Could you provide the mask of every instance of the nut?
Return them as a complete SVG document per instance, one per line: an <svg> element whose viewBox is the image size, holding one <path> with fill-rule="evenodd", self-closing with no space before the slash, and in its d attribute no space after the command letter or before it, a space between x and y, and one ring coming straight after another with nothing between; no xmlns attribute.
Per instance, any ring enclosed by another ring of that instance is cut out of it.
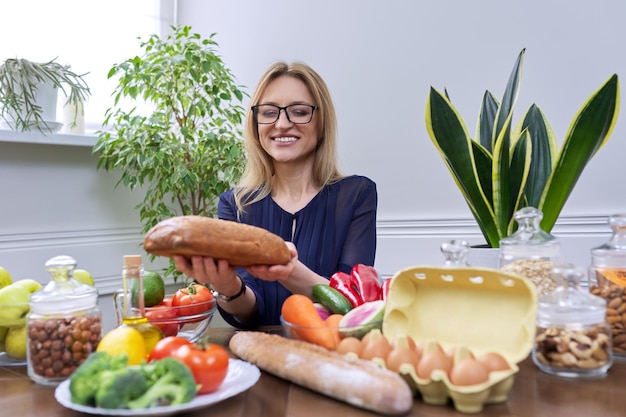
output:
<svg viewBox="0 0 626 417"><path fill-rule="evenodd" d="M28 321L28 333L29 365L34 373L46 378L66 378L94 351L101 337L101 321L99 316L90 316L80 317L66 316L68 317L43 319L33 318Z"/></svg>
<svg viewBox="0 0 626 417"><path fill-rule="evenodd" d="M552 327L548 328L538 327L535 343L534 356L541 364L555 368L594 369L607 365L611 357L611 339L608 327L604 324L599 324L588 329L582 330L575 330ZM622 335L626 339L626 332Z"/></svg>
<svg viewBox="0 0 626 417"><path fill-rule="evenodd" d="M596 271L596 276L598 280L598 285L594 285L590 287L591 294L604 298L607 303L606 316L606 320L610 325L613 337L613 351L621 356L626 352L626 288L616 284L605 278L600 271Z"/></svg>

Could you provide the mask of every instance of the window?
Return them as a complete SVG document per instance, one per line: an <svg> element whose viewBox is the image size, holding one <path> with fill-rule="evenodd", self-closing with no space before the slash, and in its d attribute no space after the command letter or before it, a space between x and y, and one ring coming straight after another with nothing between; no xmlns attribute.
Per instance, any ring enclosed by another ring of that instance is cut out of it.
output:
<svg viewBox="0 0 626 417"><path fill-rule="evenodd" d="M118 0L96 1L72 0L23 0L2 3L3 22L0 26L0 60L11 58L23 58L38 62L45 62L57 58L57 63L70 65L73 71L80 74L89 72L85 77L92 94L85 106L85 133L92 133L100 128L106 110L113 104L111 95L116 83L107 79L107 73L113 65L141 53L138 38L145 39L153 33L164 34L174 22L174 10L175 0ZM64 95L60 94L57 119L63 110Z"/></svg>

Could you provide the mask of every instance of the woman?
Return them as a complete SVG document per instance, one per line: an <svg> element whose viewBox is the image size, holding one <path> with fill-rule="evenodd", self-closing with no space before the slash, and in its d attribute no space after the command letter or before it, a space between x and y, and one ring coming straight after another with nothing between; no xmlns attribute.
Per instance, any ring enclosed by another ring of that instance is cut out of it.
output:
<svg viewBox="0 0 626 417"><path fill-rule="evenodd" d="M281 307L285 299L294 292L311 296L314 284L328 283L328 277L338 271L349 272L355 264L373 265L375 260L377 193L375 182L361 176L344 176L339 172L336 151L336 118L329 92L324 81L313 69L304 64L278 62L269 67L261 78L251 99L252 106L246 122L244 139L248 158L245 172L236 188L221 195L218 207L218 217L262 227L282 237L290 248L291 260L287 265L253 266L246 269L231 267L226 261L205 257L193 257L190 261L181 256L175 257L176 268L201 283L208 283L218 294L218 308L228 324L241 328L279 324Z"/></svg>

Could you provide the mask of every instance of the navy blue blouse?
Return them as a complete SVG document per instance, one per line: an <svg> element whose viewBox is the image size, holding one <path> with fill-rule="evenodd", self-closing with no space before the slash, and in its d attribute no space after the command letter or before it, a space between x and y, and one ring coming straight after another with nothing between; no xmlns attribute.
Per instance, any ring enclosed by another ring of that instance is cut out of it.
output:
<svg viewBox="0 0 626 417"><path fill-rule="evenodd" d="M374 265L376 246L376 223L377 195L376 184L368 178L361 176L348 176L324 188L302 209L294 214L285 211L269 196L247 207L246 212L241 218L241 222L263 228L282 237L286 241L293 242L298 250L298 259L309 268L321 276L329 277L338 270L349 273L354 264ZM283 302L291 293L280 283L266 281L253 277L244 268L238 268L237 272L244 280L246 284L256 295L258 310L254 318L244 323L238 321L231 315L220 309L221 314L229 324L241 328L280 324L280 313ZM218 206L218 218L237 221L237 210L232 189L221 195Z"/></svg>

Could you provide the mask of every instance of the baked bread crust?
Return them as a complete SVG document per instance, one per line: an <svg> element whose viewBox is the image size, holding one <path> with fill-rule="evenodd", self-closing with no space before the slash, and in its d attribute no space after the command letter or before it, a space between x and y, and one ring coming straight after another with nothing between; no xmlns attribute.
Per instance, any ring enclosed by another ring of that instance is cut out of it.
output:
<svg viewBox="0 0 626 417"><path fill-rule="evenodd" d="M160 256L171 257L175 255L183 255L188 257L198 255L227 260L231 266L247 267L253 265L275 265L288 263L291 257L287 246L282 238L262 228L236 222L194 215L172 217L164 220L155 225L145 236L143 244L144 248L148 253Z"/></svg>
<svg viewBox="0 0 626 417"><path fill-rule="evenodd" d="M252 363L265 371L304 387L355 406L388 415L398 415L407 413L413 406L413 395L411 389L399 374L380 367L371 361L349 357L313 344L276 335L252 331L240 331L231 338L229 345L231 351L242 359Z"/></svg>

